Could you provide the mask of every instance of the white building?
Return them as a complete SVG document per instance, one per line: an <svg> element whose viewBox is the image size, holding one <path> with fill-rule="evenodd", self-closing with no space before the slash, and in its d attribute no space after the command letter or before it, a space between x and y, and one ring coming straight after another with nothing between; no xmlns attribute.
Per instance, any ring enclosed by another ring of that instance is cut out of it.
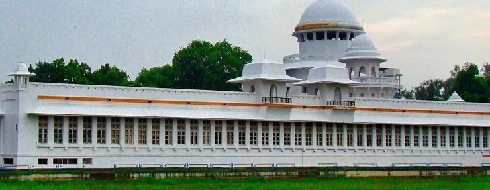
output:
<svg viewBox="0 0 490 190"><path fill-rule="evenodd" d="M106 168L122 164L248 164L293 163L297 166L312 166L322 163L336 163L342 166L352 166L358 163L371 163L380 166L387 166L398 163L460 163L466 166L476 166L490 162L490 104L463 103L457 94L453 95L452 101L440 102L392 99L395 92L399 87L399 70L382 68L381 64L386 61L376 49L373 42L365 33L350 9L341 0L319 0L307 8L293 34L298 38L300 54L284 57L284 64L265 60L245 65L242 76L228 82L243 84L243 92L225 92L213 91L60 84L30 83L26 66L21 63L12 75L15 83L0 85L0 113L1 117L0 134L0 165L11 166L29 165L36 168L73 167Z"/></svg>

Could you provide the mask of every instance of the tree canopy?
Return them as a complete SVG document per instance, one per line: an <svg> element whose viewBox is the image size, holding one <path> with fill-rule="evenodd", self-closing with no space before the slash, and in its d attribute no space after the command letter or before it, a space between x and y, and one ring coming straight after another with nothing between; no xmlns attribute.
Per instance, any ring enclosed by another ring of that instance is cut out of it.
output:
<svg viewBox="0 0 490 190"><path fill-rule="evenodd" d="M455 65L452 71L450 71L450 78L445 80L441 79L432 79L424 81L417 87L415 87L413 91L417 100L424 100L443 101L448 99L455 90L466 102L476 102L485 103L490 102L490 67L488 63L483 64L481 71L475 63L465 63L463 66ZM408 99L407 95L411 93L408 93L404 96Z"/></svg>
<svg viewBox="0 0 490 190"><path fill-rule="evenodd" d="M100 69L93 71L88 64L71 58L66 65L64 58L55 59L51 62L43 62L39 61L35 66L29 68L30 72L37 74L30 79L34 82L55 83L66 83L96 85L133 86L144 87L171 88L216 90L227 91L240 90L241 86L238 84L228 84L226 81L240 76L244 65L252 61L252 57L248 52L237 46L235 46L225 40L216 42L215 44L200 40L194 40L185 47L181 48L173 55L172 64L167 64L150 68L142 68L135 81L131 81L129 77L125 71L115 66L108 63L101 65Z"/></svg>
<svg viewBox="0 0 490 190"><path fill-rule="evenodd" d="M187 46L175 53L172 62L175 73L175 88L196 89L204 89L225 91L240 90L241 86L238 84L228 84L226 81L240 76L244 65L252 61L252 56L246 51L237 46L234 46L225 40L212 44L208 42L199 40L194 40Z"/></svg>

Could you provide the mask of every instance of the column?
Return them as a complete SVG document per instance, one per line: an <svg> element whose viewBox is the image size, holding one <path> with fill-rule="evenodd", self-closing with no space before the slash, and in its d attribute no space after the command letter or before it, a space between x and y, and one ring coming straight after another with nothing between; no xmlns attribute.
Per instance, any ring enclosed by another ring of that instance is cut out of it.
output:
<svg viewBox="0 0 490 190"><path fill-rule="evenodd" d="M337 125L336 123L332 123L332 139L333 147L336 148L337 148Z"/></svg>
<svg viewBox="0 0 490 190"><path fill-rule="evenodd" d="M225 147L229 146L227 144L227 131L226 124L227 124L225 120L223 120L222 122L221 120L221 125L222 131L221 135L222 143L223 146Z"/></svg>
<svg viewBox="0 0 490 190"><path fill-rule="evenodd" d="M199 119L198 122L198 144L201 148L203 145L203 120Z"/></svg>
<svg viewBox="0 0 490 190"><path fill-rule="evenodd" d="M121 146L125 144L125 118L120 118L120 132L119 130L120 136L120 144Z"/></svg>
<svg viewBox="0 0 490 190"><path fill-rule="evenodd" d="M323 146L325 149L327 145L325 144L327 144L326 141L326 128L327 124L326 123L322 123L322 135L323 133L322 138Z"/></svg>
<svg viewBox="0 0 490 190"><path fill-rule="evenodd" d="M147 145L149 146L153 145L152 130L153 132L153 119L149 118L147 120L146 133ZM161 132L160 135L161 137ZM159 118L158 120L160 120Z"/></svg>
<svg viewBox="0 0 490 190"><path fill-rule="evenodd" d="M79 146L83 144L83 118L82 116L78 116L77 119L77 143Z"/></svg>
<svg viewBox="0 0 490 190"><path fill-rule="evenodd" d="M291 122L291 141L290 139L291 143L291 146L294 147L295 147L295 122Z"/></svg>
<svg viewBox="0 0 490 190"><path fill-rule="evenodd" d="M111 118L109 117L104 118L106 119L106 128L105 141L107 146L110 146L111 144Z"/></svg>
<svg viewBox="0 0 490 190"><path fill-rule="evenodd" d="M92 130L91 129L92 134L91 132L92 139L91 144L93 145L97 144L97 117L93 116L95 117L91 117L91 122L92 126L91 128Z"/></svg>
<svg viewBox="0 0 490 190"><path fill-rule="evenodd" d="M401 126L401 135L400 133L401 137L400 135L401 141L401 146L403 150L405 147L405 125L401 125L400 128Z"/></svg>
<svg viewBox="0 0 490 190"><path fill-rule="evenodd" d="M65 147L68 143L68 130L69 118L65 116L61 116L63 120L63 127L62 142L64 146L65 144Z"/></svg>
<svg viewBox="0 0 490 190"><path fill-rule="evenodd" d="M167 120L165 117L165 119L163 118L159 120L159 124L160 134L159 138L160 144L158 145L163 146L165 143L165 120Z"/></svg>
<svg viewBox="0 0 490 190"><path fill-rule="evenodd" d="M428 130L428 147L431 148L432 148L432 128L434 127L430 126L427 126Z"/></svg>
<svg viewBox="0 0 490 190"><path fill-rule="evenodd" d="M302 132L301 138L301 142L302 140L301 144L303 148L306 148L306 134L305 127L306 129L305 125L306 126L305 122L301 122L301 134Z"/></svg>
<svg viewBox="0 0 490 190"><path fill-rule="evenodd" d="M418 127L419 131L419 146L422 147L423 147L423 142L422 144L423 140L423 127L421 126L415 126Z"/></svg>
<svg viewBox="0 0 490 190"><path fill-rule="evenodd" d="M357 144L358 146L357 142L358 138L357 140L357 124L353 124L353 130L352 128L353 132L353 135L352 133L353 139L353 145L356 149L358 147Z"/></svg>
<svg viewBox="0 0 490 190"><path fill-rule="evenodd" d="M139 139L139 133L138 135L139 127L139 118L134 118L133 127L133 145L138 146L139 142L138 143Z"/></svg>
<svg viewBox="0 0 490 190"><path fill-rule="evenodd" d="M480 128L479 133L480 138L479 141L479 145L481 146L477 147L481 149L483 148L483 137L485 128L481 127Z"/></svg>
<svg viewBox="0 0 490 190"><path fill-rule="evenodd" d="M466 127L463 127L463 148L466 149L470 147L467 147L467 134L468 132Z"/></svg>
<svg viewBox="0 0 490 190"><path fill-rule="evenodd" d="M315 147L317 147L316 131L316 123L314 123L316 122L312 123L312 143L313 147L317 148Z"/></svg>
<svg viewBox="0 0 490 190"><path fill-rule="evenodd" d="M343 123L342 125L343 135L343 142L342 144L344 148L347 148L347 124Z"/></svg>
<svg viewBox="0 0 490 190"><path fill-rule="evenodd" d="M279 131L280 129L279 133L280 131L280 138L279 136L280 140L280 144L279 142L281 148L285 147L284 146L284 122L280 122Z"/></svg>
<svg viewBox="0 0 490 190"><path fill-rule="evenodd" d="M178 146L177 139L177 119L173 118L175 119L172 119L173 123L172 121L172 144L174 147Z"/></svg>
<svg viewBox="0 0 490 190"><path fill-rule="evenodd" d="M382 133L382 139L381 137L382 141L382 146L384 150L386 147L386 128L385 124L382 124L381 128L382 127L381 131Z"/></svg>
<svg viewBox="0 0 490 190"><path fill-rule="evenodd" d="M268 133L269 137L269 146L272 147L273 147L273 126L272 122L268 122L269 126L269 135Z"/></svg>
<svg viewBox="0 0 490 190"><path fill-rule="evenodd" d="M54 117L52 116L48 116L48 144L51 145L54 143Z"/></svg>
<svg viewBox="0 0 490 190"><path fill-rule="evenodd" d="M475 128L473 127L469 128L471 129L471 146L473 149L477 148L475 145Z"/></svg>
<svg viewBox="0 0 490 190"><path fill-rule="evenodd" d="M410 127L410 146L412 150L414 147L414 127L412 124Z"/></svg>
<svg viewBox="0 0 490 190"><path fill-rule="evenodd" d="M185 119L185 146L188 147L191 145L190 140L191 133L190 128L190 121L189 119Z"/></svg>
<svg viewBox="0 0 490 190"><path fill-rule="evenodd" d="M436 127L437 133L436 131L437 139L437 148L440 149L441 147L441 132L440 128L442 127L438 126Z"/></svg>
<svg viewBox="0 0 490 190"><path fill-rule="evenodd" d="M210 123L211 130L210 131L211 135L210 133L210 144L213 148L215 145L215 126L216 128L215 122L213 119Z"/></svg>
<svg viewBox="0 0 490 190"><path fill-rule="evenodd" d="M392 146L390 147L396 147L396 140L395 133L396 125L393 125L392 123L391 128L391 136L392 136L391 140L391 144Z"/></svg>
<svg viewBox="0 0 490 190"><path fill-rule="evenodd" d="M451 127L447 126L446 127L446 131L445 129L446 135L445 133L446 137L446 148L449 149L450 149L450 135L449 128Z"/></svg>
<svg viewBox="0 0 490 190"><path fill-rule="evenodd" d="M234 125L233 129L234 133L233 132L234 136L233 138L234 140L234 146L238 146L239 142L238 144L238 138L239 140L238 135L238 121L236 120L234 120Z"/></svg>
<svg viewBox="0 0 490 190"><path fill-rule="evenodd" d="M246 140L245 141L247 147L249 148L250 146L250 122L248 119L245 123L246 126L245 137Z"/></svg>
<svg viewBox="0 0 490 190"><path fill-rule="evenodd" d="M459 140L459 136L458 133L459 135L458 129L459 131L458 127L453 126L454 128L454 134L455 138L454 139L455 143L454 141L455 147L455 149L459 149L458 140Z"/></svg>
<svg viewBox="0 0 490 190"><path fill-rule="evenodd" d="M367 146L367 128L366 124L362 124L363 132L363 148L365 149Z"/></svg>
<svg viewBox="0 0 490 190"><path fill-rule="evenodd" d="M258 121L260 122L257 122L257 143L259 147L262 147L262 122Z"/></svg>

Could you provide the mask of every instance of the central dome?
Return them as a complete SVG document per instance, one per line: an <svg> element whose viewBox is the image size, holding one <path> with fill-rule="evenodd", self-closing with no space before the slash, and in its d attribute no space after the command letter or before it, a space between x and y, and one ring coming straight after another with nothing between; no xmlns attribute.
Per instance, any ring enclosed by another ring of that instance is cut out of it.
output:
<svg viewBox="0 0 490 190"><path fill-rule="evenodd" d="M305 10L298 25L317 23L334 22L334 23L345 24L359 25L356 17L354 13L345 3L340 0L318 0L312 4Z"/></svg>

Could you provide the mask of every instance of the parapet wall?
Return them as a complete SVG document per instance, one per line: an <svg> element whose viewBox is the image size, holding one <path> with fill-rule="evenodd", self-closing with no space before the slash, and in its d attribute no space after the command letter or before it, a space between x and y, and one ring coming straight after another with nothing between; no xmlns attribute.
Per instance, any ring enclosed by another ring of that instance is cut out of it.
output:
<svg viewBox="0 0 490 190"><path fill-rule="evenodd" d="M234 102L249 103L257 101L254 93L242 92L218 91L195 90L181 89L150 88L142 87L125 87L113 86L91 85L60 84L39 83L32 83L29 87L30 94L37 96L38 95L48 95L71 96L100 97L126 98L145 99L185 100L200 101Z"/></svg>
<svg viewBox="0 0 490 190"><path fill-rule="evenodd" d="M486 103L476 103L458 102L436 101L407 100L393 99L378 99L358 98L354 98L357 107L364 107L387 108L414 109L437 110L467 111L490 111L490 104Z"/></svg>

